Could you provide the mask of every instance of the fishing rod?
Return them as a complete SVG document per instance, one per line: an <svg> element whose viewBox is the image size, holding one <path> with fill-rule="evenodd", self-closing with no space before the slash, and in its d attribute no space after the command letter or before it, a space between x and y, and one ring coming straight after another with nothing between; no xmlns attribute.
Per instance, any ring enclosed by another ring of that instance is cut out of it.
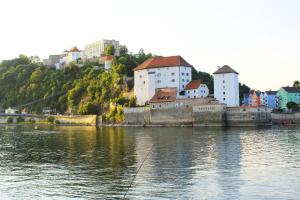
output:
<svg viewBox="0 0 300 200"><path fill-rule="evenodd" d="M45 98L38 99L28 103L14 107L16 108L20 108L24 107L37 103L41 101L43 101L47 99L52 98L56 96L61 95L67 93L65 90L64 92L60 92L53 95L49 96Z"/></svg>
<svg viewBox="0 0 300 200"><path fill-rule="evenodd" d="M125 199L129 191L133 184L133 183L135 180L140 170L144 164L146 160L147 160L149 156L152 151L153 146L151 146L151 147L148 151L148 152L142 162L137 171L134 175L131 181L129 186L126 191L122 199L122 200L126 200Z"/></svg>

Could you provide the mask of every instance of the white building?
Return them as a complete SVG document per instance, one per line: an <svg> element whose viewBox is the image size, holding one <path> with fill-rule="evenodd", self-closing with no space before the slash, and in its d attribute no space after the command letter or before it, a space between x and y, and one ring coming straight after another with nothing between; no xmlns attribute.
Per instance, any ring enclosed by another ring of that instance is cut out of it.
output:
<svg viewBox="0 0 300 200"><path fill-rule="evenodd" d="M193 80L186 85L185 90L185 97L188 98L204 98L208 96L209 94L209 90L206 84L203 84L201 80Z"/></svg>
<svg viewBox="0 0 300 200"><path fill-rule="evenodd" d="M84 51L84 59L90 60L89 59L101 58L104 54L105 56L105 50L108 45L113 45L115 49L115 56L119 56L119 41L114 40L110 40L102 39L104 40L100 40L85 46Z"/></svg>
<svg viewBox="0 0 300 200"><path fill-rule="evenodd" d="M134 69L134 93L137 99L137 104L141 105L145 105L154 95L157 89L164 88L176 88L177 95L184 90L187 84L191 81L192 77L192 66L187 62L180 56L173 56L169 57L154 57L147 60L143 63Z"/></svg>
<svg viewBox="0 0 300 200"><path fill-rule="evenodd" d="M114 56L110 55L102 57L102 63L104 64L105 70L109 70L111 67L112 61L114 58Z"/></svg>
<svg viewBox="0 0 300 200"><path fill-rule="evenodd" d="M11 107L7 108L5 111L5 114L14 114L18 113L18 110L17 109L9 108Z"/></svg>
<svg viewBox="0 0 300 200"><path fill-rule="evenodd" d="M214 74L213 72L214 78L214 96L220 103L224 103L228 106L230 107L239 106L239 81L238 72L237 72L230 67L226 65L217 70Z"/></svg>
<svg viewBox="0 0 300 200"><path fill-rule="evenodd" d="M74 47L70 49L70 51L63 52L65 53L65 56L61 59L63 59L64 64L70 64L72 62L76 62L77 64L78 60L80 60L82 56L82 51L81 51L76 47Z"/></svg>

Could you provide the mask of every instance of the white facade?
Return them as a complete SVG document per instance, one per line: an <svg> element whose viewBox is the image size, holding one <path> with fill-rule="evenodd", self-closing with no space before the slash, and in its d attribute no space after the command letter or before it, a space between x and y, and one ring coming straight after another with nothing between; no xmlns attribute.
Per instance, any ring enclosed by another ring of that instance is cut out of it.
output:
<svg viewBox="0 0 300 200"><path fill-rule="evenodd" d="M191 67L179 66L169 66L171 67L166 67L154 68L138 70L134 71L134 93L137 99L137 104L141 105L145 105L145 103L149 101L154 95L157 89L164 88L177 88L177 95L179 95L179 92L183 91L186 85L191 81L192 77Z"/></svg>
<svg viewBox="0 0 300 200"><path fill-rule="evenodd" d="M224 103L229 107L239 106L240 105L239 98L239 81L238 74L236 73L225 73L221 74L214 74L214 96L220 103Z"/></svg>
<svg viewBox="0 0 300 200"><path fill-rule="evenodd" d="M105 50L108 45L113 45L115 49L115 56L119 56L119 41L113 40L107 40L103 39L103 40L98 41L85 46L84 51L84 58L87 59L100 58L105 54Z"/></svg>
<svg viewBox="0 0 300 200"><path fill-rule="evenodd" d="M19 111L17 109L9 108L5 110L5 114L15 114Z"/></svg>
<svg viewBox="0 0 300 200"><path fill-rule="evenodd" d="M200 84L199 88L195 89L187 90L185 90L185 96L188 98L204 98L208 96L209 94L209 90L206 84Z"/></svg>
<svg viewBox="0 0 300 200"><path fill-rule="evenodd" d="M70 64L72 62L78 62L76 61L82 57L82 52L78 51L79 52L68 52L66 56L66 57L63 58L65 62L65 64Z"/></svg>
<svg viewBox="0 0 300 200"><path fill-rule="evenodd" d="M260 105L268 106L268 96L266 92L261 92L260 97Z"/></svg>
<svg viewBox="0 0 300 200"><path fill-rule="evenodd" d="M109 70L111 67L112 60L105 60L104 64L105 68L105 70Z"/></svg>

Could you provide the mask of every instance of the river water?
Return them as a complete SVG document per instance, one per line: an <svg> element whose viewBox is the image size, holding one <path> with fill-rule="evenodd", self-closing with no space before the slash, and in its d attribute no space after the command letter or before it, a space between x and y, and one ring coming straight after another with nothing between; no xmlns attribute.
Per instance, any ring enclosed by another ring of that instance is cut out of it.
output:
<svg viewBox="0 0 300 200"><path fill-rule="evenodd" d="M264 129L248 128L233 128L229 129L213 128L183 128L179 127L167 128L101 128L97 129L93 127L13 126L0 126L0 199L121 199L133 179L132 186L127 193L126 199L285 199L300 199L300 127L276 127ZM144 159L146 159L134 180L133 178Z"/></svg>

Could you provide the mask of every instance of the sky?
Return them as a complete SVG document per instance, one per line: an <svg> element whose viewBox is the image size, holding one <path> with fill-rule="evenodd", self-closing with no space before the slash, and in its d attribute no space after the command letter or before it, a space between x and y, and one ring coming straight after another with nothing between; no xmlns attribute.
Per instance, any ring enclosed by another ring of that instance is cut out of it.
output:
<svg viewBox="0 0 300 200"><path fill-rule="evenodd" d="M240 82L244 83L257 90L276 90L283 86L292 85L293 81L300 79L300 1L296 0L193 0L58 0L0 0L0 60L15 58L20 54L35 55L45 58L50 54L57 54L74 46L83 49L86 44L102 39L117 39L122 45L126 45L131 52L135 53L142 48L147 52L163 56L180 55L198 70L212 73L217 70L217 66L229 65L240 73Z"/></svg>

